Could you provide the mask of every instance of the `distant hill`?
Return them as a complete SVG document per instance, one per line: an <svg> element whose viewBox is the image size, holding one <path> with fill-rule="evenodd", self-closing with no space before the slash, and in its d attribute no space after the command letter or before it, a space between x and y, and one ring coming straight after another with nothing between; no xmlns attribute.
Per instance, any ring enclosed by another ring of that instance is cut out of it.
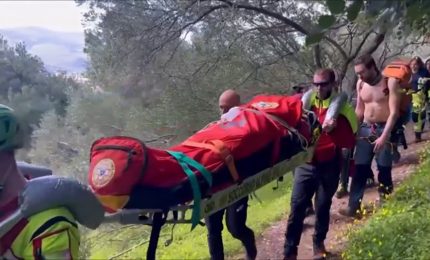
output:
<svg viewBox="0 0 430 260"><path fill-rule="evenodd" d="M76 32L59 32L37 27L24 27L26 28L0 29L0 34L4 36L8 41L12 45L19 42L24 42L26 45L29 52L40 57L49 71L54 72L60 70L64 70L71 73L79 73L85 71L87 64L87 60L86 56L83 52L84 44L84 34Z"/></svg>

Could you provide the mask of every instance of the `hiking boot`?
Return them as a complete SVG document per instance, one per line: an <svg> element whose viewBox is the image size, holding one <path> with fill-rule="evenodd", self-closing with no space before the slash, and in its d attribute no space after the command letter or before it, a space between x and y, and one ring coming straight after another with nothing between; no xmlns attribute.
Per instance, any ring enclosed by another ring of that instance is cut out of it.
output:
<svg viewBox="0 0 430 260"><path fill-rule="evenodd" d="M347 217L351 217L356 219L360 219L362 217L361 215L361 211L359 210L353 211L348 205L346 208L342 208L338 210L339 214L340 214Z"/></svg>
<svg viewBox="0 0 430 260"><path fill-rule="evenodd" d="M313 247L313 254L314 254L312 259L315 260L325 260L328 255L328 253L323 243L322 243L318 245L314 244Z"/></svg>
<svg viewBox="0 0 430 260"><path fill-rule="evenodd" d="M344 197L348 195L349 194L346 187L340 186L339 185L338 191L337 189L335 196L337 196L335 197L339 199Z"/></svg>
<svg viewBox="0 0 430 260"><path fill-rule="evenodd" d="M282 259L287 260L297 260L298 249L297 247L293 247L287 246L285 249L284 254L284 258Z"/></svg>
<svg viewBox="0 0 430 260"><path fill-rule="evenodd" d="M389 194L385 193L383 193L379 192L379 197L376 204L378 205L376 206L382 207L387 201L389 197Z"/></svg>
<svg viewBox="0 0 430 260"><path fill-rule="evenodd" d="M415 143L418 143L422 141L421 133L419 132L415 132L415 138L416 136L415 141Z"/></svg>
<svg viewBox="0 0 430 260"><path fill-rule="evenodd" d="M297 254L290 254L292 255L284 256L283 260L297 260Z"/></svg>
<svg viewBox="0 0 430 260"><path fill-rule="evenodd" d="M245 246L246 252L246 260L255 260L257 256L257 251L255 239L254 233L252 233L252 235L246 240L248 241L242 241L243 245Z"/></svg>
<svg viewBox="0 0 430 260"><path fill-rule="evenodd" d="M393 191L393 186L389 185L391 186L385 186L381 184L378 187L379 198L380 197L384 197L385 200Z"/></svg>

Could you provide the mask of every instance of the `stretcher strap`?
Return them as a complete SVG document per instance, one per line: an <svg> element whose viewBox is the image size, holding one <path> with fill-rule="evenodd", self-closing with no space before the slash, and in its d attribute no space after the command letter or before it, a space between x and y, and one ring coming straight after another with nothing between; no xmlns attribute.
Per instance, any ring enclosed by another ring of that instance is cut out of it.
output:
<svg viewBox="0 0 430 260"><path fill-rule="evenodd" d="M191 141L186 141L182 143L183 145L188 146L200 148L208 149L219 155L225 163L228 168L230 173L232 177L235 182L239 182L240 178L236 167L234 162L234 158L228 148L226 147L224 142L220 140L211 140L206 143L197 142Z"/></svg>
<svg viewBox="0 0 430 260"><path fill-rule="evenodd" d="M176 159L181 166L187 176L188 176L192 190L193 194L193 198L194 204L193 202L192 220L191 218L192 224L192 228L193 230L200 220L200 215L201 209L200 211L201 194L200 187L196 176L189 166L191 166L200 172L208 183L211 188L212 184L212 176L206 168L196 161L190 158L184 154L180 152L170 151L166 151Z"/></svg>

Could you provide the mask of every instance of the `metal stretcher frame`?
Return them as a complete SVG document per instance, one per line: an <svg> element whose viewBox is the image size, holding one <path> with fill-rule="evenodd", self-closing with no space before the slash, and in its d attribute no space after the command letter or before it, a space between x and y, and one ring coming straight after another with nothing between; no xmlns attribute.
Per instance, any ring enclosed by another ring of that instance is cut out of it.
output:
<svg viewBox="0 0 430 260"><path fill-rule="evenodd" d="M232 204L262 187L292 171L298 166L310 160L313 155L314 147L308 147L307 149L277 164L243 180L241 184L236 184L214 194L208 198L202 199L201 204L201 219L214 213ZM156 209L126 209L114 214L108 214L105 216L104 223L136 224L147 225L152 226L150 239L147 251L146 259L151 260L155 258L159 237L161 229L164 224L191 224L191 217L186 215L187 211L192 210L193 206L190 202L190 204L180 205L172 207L168 210Z"/></svg>

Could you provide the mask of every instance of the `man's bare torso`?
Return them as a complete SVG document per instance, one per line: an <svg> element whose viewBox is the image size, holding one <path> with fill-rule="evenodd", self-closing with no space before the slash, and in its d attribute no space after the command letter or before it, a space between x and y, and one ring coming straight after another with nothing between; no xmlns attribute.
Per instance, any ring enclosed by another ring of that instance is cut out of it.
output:
<svg viewBox="0 0 430 260"><path fill-rule="evenodd" d="M362 87L359 93L360 97L364 104L364 122L373 123L385 123L390 115L389 104L389 98L387 85L386 81L383 77L380 82L376 85L372 86L366 83L362 83Z"/></svg>

